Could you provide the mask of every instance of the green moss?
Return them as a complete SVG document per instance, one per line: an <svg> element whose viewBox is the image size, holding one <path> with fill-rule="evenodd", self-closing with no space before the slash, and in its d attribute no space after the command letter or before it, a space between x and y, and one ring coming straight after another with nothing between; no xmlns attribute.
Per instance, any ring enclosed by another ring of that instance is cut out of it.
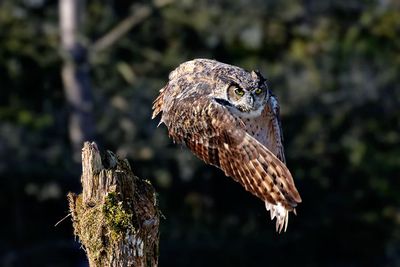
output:
<svg viewBox="0 0 400 267"><path fill-rule="evenodd" d="M119 200L117 193L113 192L107 194L103 208L103 214L106 222L109 227L111 234L112 239L115 239L129 231L130 232L134 232L134 228L132 224L132 220L133 214L124 207L123 202Z"/></svg>
<svg viewBox="0 0 400 267"><path fill-rule="evenodd" d="M82 194L73 199L74 205L73 214L75 235L78 236L81 242L84 246L89 259L90 259L98 266L103 266L102 261L107 260L107 255L112 255L121 240L127 235L131 235L136 233L134 225L135 223L135 218L129 208L130 203L126 201L121 201L119 193L111 192L105 197L104 202L89 206L83 203L82 198Z"/></svg>
<svg viewBox="0 0 400 267"><path fill-rule="evenodd" d="M86 247L87 252L91 254L93 259L95 260L99 259L101 254L104 250L103 242L101 238L102 232L102 220L98 220L101 218L101 207L97 206L90 208L85 207L82 202L82 195L79 195L76 199L75 206L76 204L76 211L79 215L79 221L76 221L74 227L75 231L75 235L79 236L82 243Z"/></svg>

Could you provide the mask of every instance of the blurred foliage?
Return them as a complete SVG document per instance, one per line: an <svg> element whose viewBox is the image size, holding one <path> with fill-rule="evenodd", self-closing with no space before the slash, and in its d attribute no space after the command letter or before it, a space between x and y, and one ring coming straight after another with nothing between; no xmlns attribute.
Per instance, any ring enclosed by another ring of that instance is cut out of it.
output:
<svg viewBox="0 0 400 267"><path fill-rule="evenodd" d="M158 189L161 206L166 218L162 223L160 266L258 266L267 264L274 266L400 266L400 5L397 0L350 1L286 0L282 1L242 0L182 0L159 9L110 48L91 56L91 72L98 139L102 146L130 159L137 175L151 180ZM68 110L65 103L60 74L62 60L60 56L57 0L2 0L0 5L0 207L2 214L0 236L0 264L6 266L80 266L84 260L83 253L73 239L71 226L67 220L54 229L54 224L67 214L66 191L79 191L79 164L72 161L67 128ZM262 203L214 168L206 165L168 139L165 127L156 128L157 122L150 120L152 102L160 88L166 83L169 72L184 61L198 57L213 58L250 69L259 69L268 77L271 88L280 99L287 159L303 199L285 234L276 234ZM130 1L101 1L87 0L81 35L82 43L88 47L126 17L134 7Z"/></svg>

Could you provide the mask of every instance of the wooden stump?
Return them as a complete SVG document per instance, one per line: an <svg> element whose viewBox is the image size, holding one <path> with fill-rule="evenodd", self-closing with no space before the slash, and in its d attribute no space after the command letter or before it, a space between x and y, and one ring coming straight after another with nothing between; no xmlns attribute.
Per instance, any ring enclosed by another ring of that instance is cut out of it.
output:
<svg viewBox="0 0 400 267"><path fill-rule="evenodd" d="M73 193L68 194L69 204L75 234L79 239L86 253L91 267L120 266L157 266L158 262L159 229L160 215L157 204L156 194L150 182L146 181L134 176L127 160L121 160L116 155L109 151L102 155L95 143L85 142L82 152L82 174L81 181L83 189L81 194L77 195Z"/></svg>

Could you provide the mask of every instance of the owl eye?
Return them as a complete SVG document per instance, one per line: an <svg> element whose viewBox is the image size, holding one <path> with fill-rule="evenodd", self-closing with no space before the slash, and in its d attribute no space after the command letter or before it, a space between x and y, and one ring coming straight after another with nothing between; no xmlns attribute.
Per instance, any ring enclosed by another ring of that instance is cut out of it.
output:
<svg viewBox="0 0 400 267"><path fill-rule="evenodd" d="M264 91L262 89L258 88L255 90L255 94L258 95L262 93Z"/></svg>
<svg viewBox="0 0 400 267"><path fill-rule="evenodd" d="M243 89L239 88L237 88L233 91L239 96L243 96L244 94L244 93Z"/></svg>

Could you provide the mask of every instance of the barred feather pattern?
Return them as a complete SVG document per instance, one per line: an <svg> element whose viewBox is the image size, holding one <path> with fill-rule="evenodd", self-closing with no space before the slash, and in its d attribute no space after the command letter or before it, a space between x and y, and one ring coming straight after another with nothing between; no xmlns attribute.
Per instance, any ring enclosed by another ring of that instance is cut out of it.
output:
<svg viewBox="0 0 400 267"><path fill-rule="evenodd" d="M184 144L200 159L223 170L225 174L241 184L245 189L265 202L265 207L270 213L272 221L276 217L276 230L280 232L287 229L289 212L294 211L301 198L296 188L291 174L285 164L279 116L279 107L276 99L272 94L268 99L265 107L259 117L250 119L236 115L227 101L220 100L223 93L219 88L226 86L227 79L235 79L255 87L259 81L254 81L254 76L240 68L211 60L197 59L183 64L171 73L169 81L165 87L160 90L160 94L153 103L153 118L162 113L160 124L164 123L168 129L169 135L175 142Z"/></svg>

